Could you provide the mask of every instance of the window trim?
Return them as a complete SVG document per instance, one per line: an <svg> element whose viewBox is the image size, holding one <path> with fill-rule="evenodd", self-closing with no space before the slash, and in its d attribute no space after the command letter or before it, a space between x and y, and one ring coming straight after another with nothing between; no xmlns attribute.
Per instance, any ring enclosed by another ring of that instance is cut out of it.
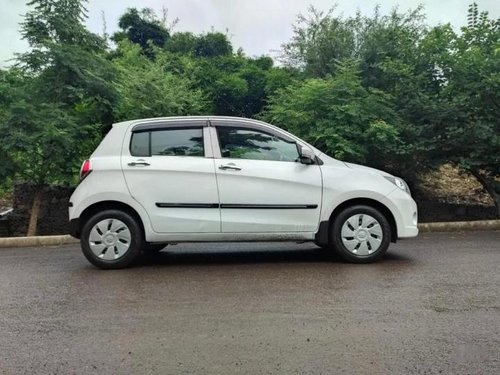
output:
<svg viewBox="0 0 500 375"><path fill-rule="evenodd" d="M198 122L197 126L193 125L186 125L188 126L181 125L177 126L175 125L165 126L167 127L160 126L146 127L142 127L136 130L136 125L132 130L129 143L129 152L131 156L136 157L202 157L207 157L207 150L206 133L203 126ZM197 129L201 130L203 151L203 155L196 156L194 155L153 155L151 141L153 132L161 131L180 130L188 130ZM143 155L142 156L134 155L132 151L132 145L134 134L139 133L145 133L148 132L148 150L149 152L147 156ZM146 124L139 124L142 125L148 125Z"/></svg>
<svg viewBox="0 0 500 375"><path fill-rule="evenodd" d="M196 119L177 120L169 120L154 122L143 122L133 125L131 131L134 132L148 131L159 130L165 130L177 128L184 128L209 127L208 120Z"/></svg>
<svg viewBox="0 0 500 375"><path fill-rule="evenodd" d="M217 128L218 127L230 127L250 129L256 131L260 131L279 138L286 142L291 143L298 143L297 140L271 127L255 122L250 122L243 119L241 120L234 120L236 119L226 120L215 119L209 121L209 126Z"/></svg>

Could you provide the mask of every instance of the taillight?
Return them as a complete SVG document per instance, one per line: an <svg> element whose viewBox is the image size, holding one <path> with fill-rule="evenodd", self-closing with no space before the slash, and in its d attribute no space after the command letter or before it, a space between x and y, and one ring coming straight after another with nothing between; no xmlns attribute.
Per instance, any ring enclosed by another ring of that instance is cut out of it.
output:
<svg viewBox="0 0 500 375"><path fill-rule="evenodd" d="M80 171L80 181L82 181L85 177L89 175L92 170L92 165L90 160L85 160L82 165Z"/></svg>

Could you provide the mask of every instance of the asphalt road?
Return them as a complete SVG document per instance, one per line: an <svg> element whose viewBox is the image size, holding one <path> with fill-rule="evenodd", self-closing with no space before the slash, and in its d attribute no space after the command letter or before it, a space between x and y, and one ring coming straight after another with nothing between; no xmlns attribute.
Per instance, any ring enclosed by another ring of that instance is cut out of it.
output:
<svg viewBox="0 0 500 375"><path fill-rule="evenodd" d="M0 374L81 374L133 373L186 374L322 374L343 373L500 374L500 232L478 232L463 234L428 234L393 245L385 259L375 264L353 265L325 256L312 244L201 244L178 245L132 269L102 272L88 264L77 246L36 249L0 249Z"/></svg>

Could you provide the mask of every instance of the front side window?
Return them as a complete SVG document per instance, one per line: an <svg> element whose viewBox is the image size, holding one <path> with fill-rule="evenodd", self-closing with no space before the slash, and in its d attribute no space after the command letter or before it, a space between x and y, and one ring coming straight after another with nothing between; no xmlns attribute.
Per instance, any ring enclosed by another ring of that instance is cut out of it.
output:
<svg viewBox="0 0 500 375"><path fill-rule="evenodd" d="M222 158L228 158L262 160L296 162L299 158L298 150L295 142L288 142L273 135L258 131L244 128L226 127L218 127L217 132Z"/></svg>
<svg viewBox="0 0 500 375"><path fill-rule="evenodd" d="M204 157L203 132L202 128L186 128L184 129L169 129L155 130L133 133L130 148L132 156L197 156Z"/></svg>

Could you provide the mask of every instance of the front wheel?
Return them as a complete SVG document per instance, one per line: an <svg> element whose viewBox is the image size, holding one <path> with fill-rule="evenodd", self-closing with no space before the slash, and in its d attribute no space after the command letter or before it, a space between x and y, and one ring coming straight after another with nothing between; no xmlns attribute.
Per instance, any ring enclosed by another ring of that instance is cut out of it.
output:
<svg viewBox="0 0 500 375"><path fill-rule="evenodd" d="M335 218L332 227L332 238L333 244L338 253L345 259L354 263L369 263L377 260L381 258L387 250L391 239L391 229L388 221L385 216L376 209L372 207L363 205L356 205L345 209Z"/></svg>
<svg viewBox="0 0 500 375"><path fill-rule="evenodd" d="M98 267L104 269L115 269L127 267L133 263L139 256L144 245L143 233L139 225L134 217L127 213L119 210L106 210L97 213L88 220L84 225L82 229L81 242L82 251L89 262Z"/></svg>

